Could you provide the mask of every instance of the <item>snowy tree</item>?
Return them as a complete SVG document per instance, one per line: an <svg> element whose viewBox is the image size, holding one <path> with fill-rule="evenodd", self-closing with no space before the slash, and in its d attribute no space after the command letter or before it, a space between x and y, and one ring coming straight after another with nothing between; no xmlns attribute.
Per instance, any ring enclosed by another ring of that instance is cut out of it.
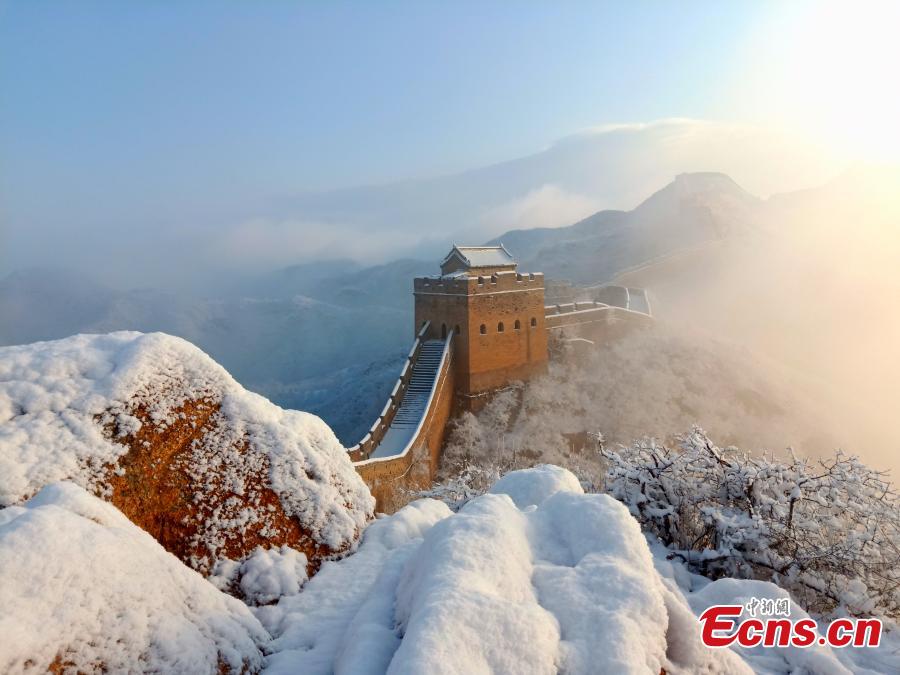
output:
<svg viewBox="0 0 900 675"><path fill-rule="evenodd" d="M900 501L885 476L861 463L857 458L840 453L814 462L791 455L785 460L747 455L734 448L721 449L713 444L702 429L695 427L691 433L679 437L673 447L648 439L617 450L601 449L608 462L607 491L626 504L643 525L697 572L713 578L728 576L768 579L790 590L805 606L823 611L845 611L855 614L900 615Z"/></svg>

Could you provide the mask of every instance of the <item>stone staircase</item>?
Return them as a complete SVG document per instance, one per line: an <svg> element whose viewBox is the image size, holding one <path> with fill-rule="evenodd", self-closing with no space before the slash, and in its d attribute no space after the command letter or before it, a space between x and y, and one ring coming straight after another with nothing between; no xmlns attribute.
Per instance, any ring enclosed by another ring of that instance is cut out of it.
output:
<svg viewBox="0 0 900 675"><path fill-rule="evenodd" d="M402 452L411 438L426 411L429 396L440 368L445 342L441 340L429 340L422 343L418 357L414 364L409 384L388 430L371 457L388 457Z"/></svg>

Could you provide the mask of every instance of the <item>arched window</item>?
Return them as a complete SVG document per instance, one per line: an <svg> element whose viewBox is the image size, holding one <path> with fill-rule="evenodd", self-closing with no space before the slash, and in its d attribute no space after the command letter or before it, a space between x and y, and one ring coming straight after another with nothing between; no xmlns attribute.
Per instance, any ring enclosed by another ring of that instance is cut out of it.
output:
<svg viewBox="0 0 900 675"><path fill-rule="evenodd" d="M480 327L480 334L482 334L483 335L487 333L487 329L485 324L481 324Z"/></svg>
<svg viewBox="0 0 900 675"><path fill-rule="evenodd" d="M537 319L534 317L532 317L530 321L531 328L532 327L536 327L537 325Z"/></svg>
<svg viewBox="0 0 900 675"><path fill-rule="evenodd" d="M447 327L445 323L443 323L441 329L441 335L442 339L446 339L447 335Z"/></svg>
<svg viewBox="0 0 900 675"><path fill-rule="evenodd" d="M484 285L484 278L483 276L479 276L478 279L478 284L480 285Z"/></svg>
<svg viewBox="0 0 900 675"><path fill-rule="evenodd" d="M519 330L521 329L521 324L520 320L516 319L514 325L514 329L518 331Z"/></svg>
<svg viewBox="0 0 900 675"><path fill-rule="evenodd" d="M503 331L504 333L504 326L503 322L499 322L498 324L497 331L502 333Z"/></svg>

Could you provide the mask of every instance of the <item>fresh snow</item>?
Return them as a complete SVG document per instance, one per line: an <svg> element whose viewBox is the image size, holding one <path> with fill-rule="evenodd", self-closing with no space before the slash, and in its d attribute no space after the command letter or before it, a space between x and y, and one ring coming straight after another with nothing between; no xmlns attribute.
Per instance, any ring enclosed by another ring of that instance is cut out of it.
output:
<svg viewBox="0 0 900 675"><path fill-rule="evenodd" d="M654 568L654 559L635 520L621 504L604 495L584 495L575 476L557 467L543 466L507 475L492 493L473 499L453 515L443 503L423 499L369 526L356 553L342 561L326 563L298 595L284 599L275 606L259 608L256 613L275 637L268 666L269 673L557 673L658 673L664 666L669 673L711 672L732 673L750 672L734 652L707 650L700 645L696 619L686 601ZM669 647L672 640L683 646L677 650Z"/></svg>
<svg viewBox="0 0 900 675"><path fill-rule="evenodd" d="M381 459L401 455L408 451L428 409L440 369L446 355L447 343L442 340L428 340L423 343L419 356L414 365L412 374L406 391L391 423L383 438L371 455L370 459Z"/></svg>
<svg viewBox="0 0 900 675"><path fill-rule="evenodd" d="M46 672L53 661L79 672L125 672L216 673L222 664L235 673L259 668L268 634L243 603L217 590L114 508L71 483L50 484L23 505L0 509L0 637L0 673Z"/></svg>
<svg viewBox="0 0 900 675"><path fill-rule="evenodd" d="M533 505L538 505L557 492L565 491L577 493L583 492L580 483L573 473L563 468L553 465L543 465L530 471L512 471L499 478L489 490L490 493L508 495L517 507L521 509Z"/></svg>
<svg viewBox="0 0 900 675"><path fill-rule="evenodd" d="M900 671L900 642L895 631L884 633L882 645L878 649L868 648L852 648L834 649L816 644L806 648L789 647L779 648L766 648L761 646L749 649L734 647L735 651L758 673L814 673L818 675L850 675L854 673L895 673ZM725 578L710 582L697 576L702 587L695 592L686 594L692 608L698 615L711 605L718 604L745 605L751 598L766 599L790 598L789 593L771 582ZM789 619L794 621L810 617L807 613L792 601ZM767 617L764 613L758 612L757 617ZM824 627L825 622L819 621L820 628ZM745 611L742 619L749 618Z"/></svg>
<svg viewBox="0 0 900 675"><path fill-rule="evenodd" d="M741 604L752 598L784 598L787 592L768 582L724 578L714 581L693 574L646 535L623 505L605 494L585 494L575 476L562 468L546 465L507 474L488 493L469 500L455 513L443 502L423 498L367 526L356 551L341 560L325 561L317 574L307 581L303 554L288 548L257 550L242 563L224 562L209 582L179 562L111 506L70 483L50 484L24 504L0 509L0 568L7 583L0 585L0 672L11 672L44 671L55 661L81 670L177 672L263 671L267 674L543 673L688 674L897 673L900 662L900 642L892 626L879 649L709 649L701 644L698 615L712 604ZM217 590L214 585L237 584L252 608ZM792 619L807 616L792 603Z"/></svg>
<svg viewBox="0 0 900 675"><path fill-rule="evenodd" d="M486 494L470 500L454 514L442 502L426 499L413 502L392 516L379 519L367 528L357 551L343 560L329 562L295 595L254 611L274 637L266 669L268 675L301 672L311 674L515 673L618 674L667 672L672 675L765 673L893 673L898 671L900 641L891 630L880 649L832 650L818 645L808 649L710 649L701 644L698 615L712 603L742 602L751 597L784 597L786 592L767 582L724 579L713 582L690 573L680 563L667 559L667 548L649 541L623 505L606 495L585 494L573 473L552 465L508 473ZM807 616L795 605L795 617Z"/></svg>
<svg viewBox="0 0 900 675"><path fill-rule="evenodd" d="M103 477L128 449L108 436L104 428L114 425L122 434L138 430L141 422L131 414L140 405L161 429L172 420L173 410L190 401L205 399L221 405L217 436L195 446L190 465L198 484L216 487L209 478L214 475L242 495L245 463L268 461L270 483L287 514L296 517L317 541L334 549L348 545L364 526L375 503L331 430L319 418L306 413L281 409L262 397L244 390L222 367L187 341L160 333L119 332L103 335L79 335L61 340L0 349L0 506L18 503L37 492L44 484L68 479L95 493L104 494ZM236 449L246 439L253 453L249 457ZM252 527L252 513L243 516Z"/></svg>
<svg viewBox="0 0 900 675"><path fill-rule="evenodd" d="M267 671L274 674L350 672L357 673L384 673L399 640L395 633L393 619L393 604L397 582L411 553L421 544L422 538L435 523L450 516L451 512L444 503L433 500L419 500L405 507L392 516L376 520L365 530L358 551L343 560L325 562L320 570L303 588L300 594L283 599L275 606L256 609L257 615L275 637Z"/></svg>
<svg viewBox="0 0 900 675"><path fill-rule="evenodd" d="M251 605L265 605L287 596L296 595L308 578L307 569L308 560L305 554L286 545L279 548L267 549L258 546L251 555L242 562L225 559L219 561L209 579L215 585L222 590L229 591L236 584L244 601Z"/></svg>

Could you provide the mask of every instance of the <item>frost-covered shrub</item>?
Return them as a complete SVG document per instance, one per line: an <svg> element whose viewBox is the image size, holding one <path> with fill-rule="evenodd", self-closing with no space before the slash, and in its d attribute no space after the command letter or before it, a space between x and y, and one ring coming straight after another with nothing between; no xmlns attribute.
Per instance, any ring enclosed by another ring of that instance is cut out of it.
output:
<svg viewBox="0 0 900 675"><path fill-rule="evenodd" d="M768 579L790 590L805 606L821 611L844 610L858 614L900 614L900 501L883 474L864 465L857 458L839 453L816 462L791 456L787 460L745 455L735 448L719 449L700 428L695 428L671 447L649 439L616 451L602 450L609 463L606 489L629 507L645 528L658 536L670 549L696 571L709 577L732 576Z"/></svg>
<svg viewBox="0 0 900 675"><path fill-rule="evenodd" d="M484 492L502 475L508 472L543 464L558 464L573 472L582 483L590 486L598 484L602 477L595 444L567 438L563 428L577 431L587 426L580 422L553 424L548 421L570 413L577 405L560 397L555 400L541 388L515 383L494 396L478 414L464 412L453 421L442 455L438 478L441 484L439 493L429 492L426 496L439 498L451 504L462 501Z"/></svg>

